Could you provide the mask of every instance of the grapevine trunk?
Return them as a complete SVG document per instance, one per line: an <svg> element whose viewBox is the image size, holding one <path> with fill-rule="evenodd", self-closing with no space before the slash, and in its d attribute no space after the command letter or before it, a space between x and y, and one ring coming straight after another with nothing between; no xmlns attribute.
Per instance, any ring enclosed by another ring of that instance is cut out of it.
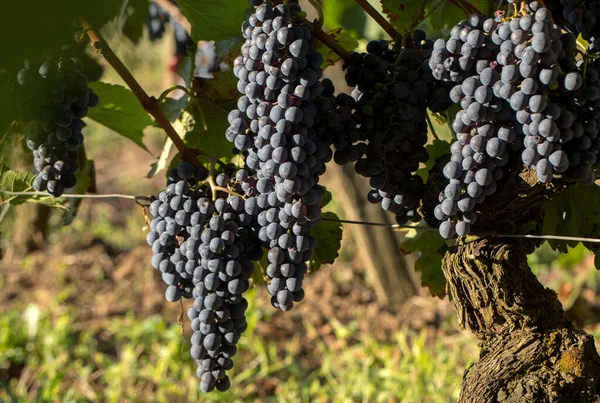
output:
<svg viewBox="0 0 600 403"><path fill-rule="evenodd" d="M481 343L480 360L468 369L463 380L459 402L599 402L600 358L597 353L593 337L582 331L574 328L572 323L565 318L564 312L555 292L543 286L531 271L527 263L525 248L520 241L509 242L496 238L485 238L451 248L446 254L442 266L457 310L460 326L474 333Z"/></svg>

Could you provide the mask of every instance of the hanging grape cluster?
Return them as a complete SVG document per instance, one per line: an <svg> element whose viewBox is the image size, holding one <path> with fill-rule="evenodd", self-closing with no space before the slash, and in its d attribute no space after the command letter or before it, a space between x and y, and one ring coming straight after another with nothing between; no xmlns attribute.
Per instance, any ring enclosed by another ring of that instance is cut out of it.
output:
<svg viewBox="0 0 600 403"><path fill-rule="evenodd" d="M245 157L246 164L255 177L254 187L248 190L250 197L246 202L247 212L255 217L259 227L258 238L268 250L268 263L267 274L270 280L268 288L274 306L285 311L291 309L294 303L303 299L302 281L307 270L305 262L310 260L316 241L310 234L310 230L320 218L323 189L318 183L319 177L325 170L325 162L332 157L328 142L321 141L315 129L315 122L319 115L317 103L325 88L321 81L323 57L313 48L315 40L311 26L298 16L302 10L295 0L288 4L275 5L268 1L252 1L254 8L241 28L245 41L242 47L242 55L234 61L234 73L238 79L238 89L242 95L238 102L238 108L230 113L226 136Z"/></svg>
<svg viewBox="0 0 600 403"><path fill-rule="evenodd" d="M427 62L434 44L426 38L424 31L416 31L403 47L397 43L392 47L387 41L373 41L368 44L366 54L351 53L346 72L346 83L354 88L354 103L341 98L341 116L345 128L333 138L336 151L333 157L338 164L354 163L356 173L369 178L372 190L368 193L368 200L395 214L398 223L415 222L421 219L417 211L424 191L424 184L420 176L415 174L420 164L429 158L424 146L427 141L427 109L441 113L451 104L449 96L449 85L435 82Z"/></svg>
<svg viewBox="0 0 600 403"><path fill-rule="evenodd" d="M76 174L78 166L78 151L83 143L82 131L84 124L82 120L88 114L88 107L95 107L99 101L98 97L88 86L88 80L83 71L83 64L78 58L60 58L47 57L41 62L26 61L23 68L18 72L17 79L18 84L17 101L20 113L20 121L27 124L25 129L27 146L33 152L34 164L37 175L33 182L33 188L37 191L47 191L54 196L61 196L65 189L73 188L76 183Z"/></svg>
<svg viewBox="0 0 600 403"><path fill-rule="evenodd" d="M448 40L439 39L436 43L429 63L435 79L456 84L450 94L453 101L461 106L452 125L458 139L451 147L452 157L442 172L449 181L435 210L435 217L441 221L440 232L444 238L467 235L470 231L470 225L476 220L475 207L497 191L497 184L506 174L511 153L518 155L525 165L535 169L540 183L549 182L556 174L574 175L585 183L594 183L595 175L591 169L597 151L591 150L592 142L595 137L598 88L593 84L593 89L582 89L584 61L575 62L575 37L570 33L561 34L547 10L530 3L528 13L504 21L500 13L495 19L476 15L454 27ZM590 78L597 81L597 72L589 65Z"/></svg>
<svg viewBox="0 0 600 403"><path fill-rule="evenodd" d="M245 314L248 302L241 296L249 287L249 280L254 269L253 260L259 260L262 252L250 226L254 218L245 212L245 199L234 192L241 191L243 181L233 183L224 172L216 176L216 183L232 193L220 191L213 193L210 188L198 183L207 179L206 170L198 169L184 161L179 166L168 173L168 185L151 204L149 209L154 218L151 222L147 241L152 247L153 254L152 265L161 272L163 281L168 285L164 296L171 302L184 298L193 298L194 302L187 312L192 325L191 354L198 364L197 373L201 380L200 388L206 392L216 389L223 391L229 389L230 381L225 372L233 367L232 357L237 353L237 342L247 326ZM238 171L240 177L243 171Z"/></svg>

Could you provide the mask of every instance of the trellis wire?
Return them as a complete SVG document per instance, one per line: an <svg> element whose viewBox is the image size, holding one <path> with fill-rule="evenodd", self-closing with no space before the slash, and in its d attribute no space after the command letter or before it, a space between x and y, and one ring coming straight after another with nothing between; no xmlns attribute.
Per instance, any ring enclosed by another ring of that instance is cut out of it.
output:
<svg viewBox="0 0 600 403"><path fill-rule="evenodd" d="M489 234L493 236L505 238L522 238L531 239L554 240L581 242L600 244L600 239L596 238L575 237L555 235L509 234ZM396 229L404 229L420 231L437 231L437 229L428 227L405 225L381 223L377 222L359 221L340 219L336 219L322 218L323 221L337 222L346 224L372 226L385 227ZM111 193L113 194L64 194L60 197L69 198L92 199L101 199L118 198L132 200L136 201L136 203L144 205L152 199L147 196L138 196L123 194ZM13 196L48 196L48 194L43 192L16 192L0 190L0 193L4 193Z"/></svg>

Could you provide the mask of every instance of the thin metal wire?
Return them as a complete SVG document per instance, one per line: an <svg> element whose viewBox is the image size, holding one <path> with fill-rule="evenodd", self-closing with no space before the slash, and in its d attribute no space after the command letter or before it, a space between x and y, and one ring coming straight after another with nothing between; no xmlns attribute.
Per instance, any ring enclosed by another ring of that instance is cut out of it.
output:
<svg viewBox="0 0 600 403"><path fill-rule="evenodd" d="M322 218L321 220L325 221L336 222L351 224L373 226L386 227L396 229L412 229L424 231L436 231L438 229L419 226L404 225L396 224L379 223L375 222L357 221L340 219L336 219Z"/></svg>
<svg viewBox="0 0 600 403"><path fill-rule="evenodd" d="M138 196L127 195L123 194L64 194L59 197L69 198L92 199L123 198L121 199L137 200ZM49 194L44 192L17 192L2 190L0 192L10 195L15 196L49 196Z"/></svg>
<svg viewBox="0 0 600 403"><path fill-rule="evenodd" d="M489 236L508 238L543 239L544 240L559 240L600 244L600 239L595 238L577 237L554 235L509 234L498 234L490 233ZM437 228L432 228L420 226L381 223L377 222L360 221L340 219L321 218L324 221L337 222L347 224L386 227L394 229L410 229L420 231L437 231ZM68 198L95 199L122 198L136 201L139 205L141 201L148 201L152 198L145 196L137 196L121 194L64 194L60 197ZM16 192L0 190L1 193L17 196L49 196L44 192Z"/></svg>

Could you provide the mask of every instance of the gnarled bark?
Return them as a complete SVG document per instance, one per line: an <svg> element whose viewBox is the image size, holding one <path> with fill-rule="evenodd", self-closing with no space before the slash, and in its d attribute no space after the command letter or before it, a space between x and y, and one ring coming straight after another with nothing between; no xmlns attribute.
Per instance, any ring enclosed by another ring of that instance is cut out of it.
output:
<svg viewBox="0 0 600 403"><path fill-rule="evenodd" d="M501 238L495 235L455 245L447 250L442 267L457 310L460 325L475 334L480 341L480 359L470 367L464 376L459 402L600 402L600 360L593 337L575 327L565 317L562 306L555 292L546 288L540 283L527 264L526 251L532 246L530 241ZM479 211L475 233L518 233L523 228L540 228L542 219L540 205L544 200L563 191L570 184L566 181L545 185L539 183L533 170L525 169L507 180L503 187ZM436 203L440 189L439 184L444 182L438 170L431 175L423 208L426 218ZM444 160L437 165L443 166Z"/></svg>
<svg viewBox="0 0 600 403"><path fill-rule="evenodd" d="M582 331L576 329L565 319L563 310L555 292L542 286L529 268L523 246L518 242L508 243L492 237L452 248L446 255L442 265L457 309L460 324L475 334L482 342L480 360L471 367L464 379L460 398L462 402L598 402L598 389L600 385L600 358L597 354L593 338Z"/></svg>

